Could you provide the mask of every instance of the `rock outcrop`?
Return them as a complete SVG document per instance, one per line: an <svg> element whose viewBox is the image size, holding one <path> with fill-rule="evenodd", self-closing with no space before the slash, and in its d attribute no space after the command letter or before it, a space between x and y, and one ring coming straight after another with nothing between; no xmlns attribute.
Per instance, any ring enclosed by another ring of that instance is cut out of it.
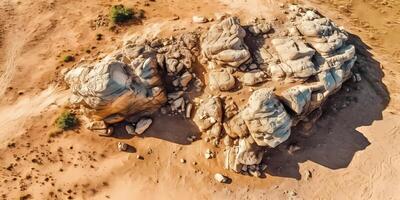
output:
<svg viewBox="0 0 400 200"><path fill-rule="evenodd" d="M65 79L75 96L75 103L81 104L87 107L90 111L90 116L97 119L105 119L110 116L117 115L126 116L142 112L153 112L166 102L166 96L159 73L156 59L152 56L134 58L130 64L126 64L118 59L125 59L128 55L117 54L116 56L109 56L103 59L99 62L91 65L81 65L73 69L66 74Z"/></svg>
<svg viewBox="0 0 400 200"><path fill-rule="evenodd" d="M165 39L138 40L138 38L128 41L123 48L95 63L79 65L66 74L65 79L74 94L73 101L87 108L89 117L99 120L89 124L89 128L104 135L111 135L113 131L111 124L127 120L124 126L127 133L137 135L144 133L153 122L149 117L142 118L143 113L150 113L160 108L161 114L176 115L181 114L184 119L192 118L200 131L206 134L205 141L211 141L217 148L222 137L225 145L225 167L236 172L259 177L266 167L262 160L265 153L270 148L274 148L286 141L290 137L293 127L304 121L308 129L321 115L321 107L330 95L338 91L344 82L352 76L352 68L357 58L355 47L347 42L348 34L341 28L312 9L291 5L287 14L289 21L282 23L268 22L264 19L256 19L244 28L236 17L220 17L200 39L196 33L183 34ZM201 75L193 67L204 63L205 72ZM209 150L205 155L207 159L214 158L218 152ZM207 20L195 15L193 23L202 23ZM209 94L194 98L203 90ZM217 181L224 182L223 176L217 176ZM205 89L201 78L207 81ZM194 138L188 136L188 141L193 142ZM202 63L196 63L198 58L202 59ZM136 117L127 119L131 114ZM251 34L246 35L246 29ZM361 79L354 75L356 80ZM193 89L198 93L192 93Z"/></svg>
<svg viewBox="0 0 400 200"><path fill-rule="evenodd" d="M245 30L241 26L238 19L235 17L229 17L216 24L211 26L204 38L201 45L202 53L203 57L207 59L209 62L213 62L220 66L238 67L250 59L250 53L247 46L244 42L244 38L246 34Z"/></svg>

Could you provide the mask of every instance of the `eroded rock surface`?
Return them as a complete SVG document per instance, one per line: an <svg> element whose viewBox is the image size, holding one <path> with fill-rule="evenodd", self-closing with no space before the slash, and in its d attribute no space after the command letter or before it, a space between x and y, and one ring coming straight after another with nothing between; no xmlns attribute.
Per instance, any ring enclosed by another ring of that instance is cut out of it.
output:
<svg viewBox="0 0 400 200"><path fill-rule="evenodd" d="M201 45L202 51L203 56L210 62L214 62L219 65L222 66L238 67L245 62L250 59L250 53L247 46L244 42L244 38L246 34L245 30L241 26L237 17L228 17L219 23L212 26L205 36L203 40Z"/></svg>

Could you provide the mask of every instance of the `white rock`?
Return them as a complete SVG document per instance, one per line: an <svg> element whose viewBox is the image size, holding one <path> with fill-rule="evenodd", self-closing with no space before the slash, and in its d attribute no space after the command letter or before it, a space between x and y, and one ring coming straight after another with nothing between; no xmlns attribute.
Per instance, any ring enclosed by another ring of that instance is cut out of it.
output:
<svg viewBox="0 0 400 200"><path fill-rule="evenodd" d="M145 132L150 126L152 123L152 119L148 118L144 118L140 119L138 123L136 125L135 133L140 135L141 134Z"/></svg>
<svg viewBox="0 0 400 200"><path fill-rule="evenodd" d="M122 142L118 142L118 145L117 146L119 151L126 151L128 147L128 145L127 144Z"/></svg>
<svg viewBox="0 0 400 200"><path fill-rule="evenodd" d="M204 23L208 22L208 19L206 17L202 16L193 16L192 18L192 22L195 23Z"/></svg>
<svg viewBox="0 0 400 200"><path fill-rule="evenodd" d="M186 109L186 116L185 114L186 118L190 118L191 116L191 112L193 105L194 104L191 103L187 104Z"/></svg>
<svg viewBox="0 0 400 200"><path fill-rule="evenodd" d="M214 178L217 182L222 183L227 183L228 179L227 177L219 173L216 173L214 176Z"/></svg>
<svg viewBox="0 0 400 200"><path fill-rule="evenodd" d="M125 127L125 129L129 135L131 135L135 134L135 127L131 124L127 124Z"/></svg>

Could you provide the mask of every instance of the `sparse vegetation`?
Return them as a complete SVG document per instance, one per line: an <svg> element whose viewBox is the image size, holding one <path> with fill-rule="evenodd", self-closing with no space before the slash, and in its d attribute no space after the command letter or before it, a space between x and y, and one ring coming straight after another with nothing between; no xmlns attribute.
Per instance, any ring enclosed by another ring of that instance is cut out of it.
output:
<svg viewBox="0 0 400 200"><path fill-rule="evenodd" d="M66 55L68 56L64 56L63 61L66 62L70 62L74 61L75 57L74 59L74 56L70 55Z"/></svg>
<svg viewBox="0 0 400 200"><path fill-rule="evenodd" d="M120 5L116 5L112 6L110 15L111 17L111 21L115 24L120 24L128 21L134 18L134 14L133 10L129 8L125 8L125 6L121 4Z"/></svg>
<svg viewBox="0 0 400 200"><path fill-rule="evenodd" d="M55 123L56 127L60 129L65 130L70 129L74 127L78 124L78 120L74 114L69 111L64 111L57 119Z"/></svg>

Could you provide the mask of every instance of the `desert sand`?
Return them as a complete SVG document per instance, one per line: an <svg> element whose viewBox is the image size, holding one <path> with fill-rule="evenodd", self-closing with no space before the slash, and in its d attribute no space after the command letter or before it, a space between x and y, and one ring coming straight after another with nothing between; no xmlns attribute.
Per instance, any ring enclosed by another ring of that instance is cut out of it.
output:
<svg viewBox="0 0 400 200"><path fill-rule="evenodd" d="M351 42L356 45L358 54L361 58L356 62L363 66L362 81L358 83L348 82L343 85L345 89L333 96L324 108L324 115L317 123L308 137L293 134L290 140L269 152L266 178L255 178L234 173L223 169L223 156L221 150L199 139L191 144L186 140L187 136L195 135L200 138L199 131L190 120L156 114L153 126L142 137L100 137L82 128L50 136L54 128L54 121L65 105L68 95L68 90L62 80L62 70L73 68L74 62L66 63L62 62L63 55L74 55L76 60L84 59L95 60L120 47L125 39L133 35L168 35L185 30L206 29L210 24L192 25L191 20L193 15L213 17L215 12L225 12L234 14L245 20L253 16L268 16L279 11L280 4L287 1L257 0L184 1L180 0L130 1L71 1L63 0L33 1L2 0L0 4L0 194L2 199L203 199L399 199L400 183L400 42L400 3L396 0L330 0L290 1L312 6L351 33ZM90 26L98 16L107 14L111 5L120 4L144 10L146 18L139 23L122 26L113 31L104 26ZM233 180L229 185L215 182L213 176L217 172L225 174ZM117 141L124 141L135 148L129 152L119 152L116 147ZM204 152L208 147L217 153L217 158L208 160L204 159ZM290 155L287 150L289 144L297 144L301 149ZM350 106L340 107L347 99L352 99ZM96 40L97 32L104 35L102 40ZM178 15L180 20L171 20ZM144 158L137 160L137 154Z"/></svg>

